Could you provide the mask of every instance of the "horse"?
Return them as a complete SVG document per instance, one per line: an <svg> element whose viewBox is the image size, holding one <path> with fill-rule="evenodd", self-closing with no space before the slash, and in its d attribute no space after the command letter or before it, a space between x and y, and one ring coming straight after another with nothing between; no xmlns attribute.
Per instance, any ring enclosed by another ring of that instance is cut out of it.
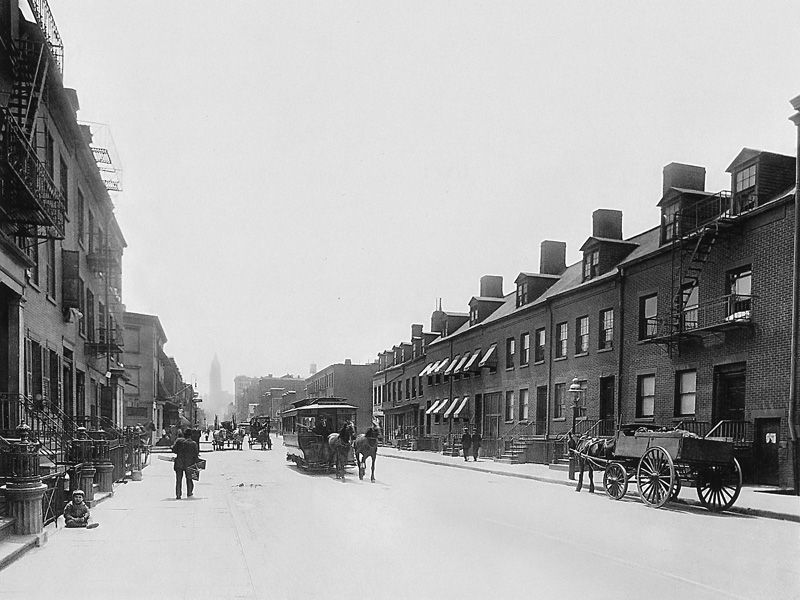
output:
<svg viewBox="0 0 800 600"><path fill-rule="evenodd" d="M352 445L352 441L355 435L355 430L352 422L348 421L338 433L333 433L329 434L327 439L332 458L335 460L336 472L336 478L345 480L345 465L349 451Z"/></svg>
<svg viewBox="0 0 800 600"><path fill-rule="evenodd" d="M381 428L377 423L373 423L372 427L366 430L365 434L359 434L356 439L354 445L356 461L358 466L360 480L363 480L366 470L366 459L371 456L371 482L375 482L374 470L378 444L378 439L381 434Z"/></svg>
<svg viewBox="0 0 800 600"><path fill-rule="evenodd" d="M593 478L593 458L598 458L607 460L613 457L613 453L615 446L615 438L592 437L584 435L578 437L571 431L567 433L568 439L568 447L574 454L579 466L579 473L577 486L575 491L580 492L582 488L583 482L584 469L588 466L589 489L589 493L594 493L595 490Z"/></svg>
<svg viewBox="0 0 800 600"><path fill-rule="evenodd" d="M225 445L226 431L223 429L218 429L213 432L213 443L215 450L223 450Z"/></svg>

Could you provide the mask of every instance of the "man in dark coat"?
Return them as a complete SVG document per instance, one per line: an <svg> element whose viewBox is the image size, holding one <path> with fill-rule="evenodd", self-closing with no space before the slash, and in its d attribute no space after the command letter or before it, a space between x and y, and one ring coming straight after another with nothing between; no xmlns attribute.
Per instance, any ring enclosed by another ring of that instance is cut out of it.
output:
<svg viewBox="0 0 800 600"><path fill-rule="evenodd" d="M187 497L193 497L193 481L189 469L193 465L197 463L199 459L199 450L198 445L182 432L179 431L175 444L172 446L172 450L176 455L174 462L174 469L176 477L176 499L181 499L182 491L182 480L185 474L186 479Z"/></svg>
<svg viewBox="0 0 800 600"><path fill-rule="evenodd" d="M471 444L471 437L469 433L469 429L464 427L464 432L461 439L464 458L465 461L469 461L468 460Z"/></svg>
<svg viewBox="0 0 800 600"><path fill-rule="evenodd" d="M472 452L474 461L477 461L482 440L482 438L477 428L472 436L471 440Z"/></svg>

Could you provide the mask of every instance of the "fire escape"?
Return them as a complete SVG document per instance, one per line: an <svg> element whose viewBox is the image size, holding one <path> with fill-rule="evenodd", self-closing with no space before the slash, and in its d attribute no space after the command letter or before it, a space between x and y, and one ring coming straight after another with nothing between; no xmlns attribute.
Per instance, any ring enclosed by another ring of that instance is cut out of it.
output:
<svg viewBox="0 0 800 600"><path fill-rule="evenodd" d="M652 333L646 341L663 345L670 356L680 355L681 343L707 335L714 335L727 330L751 326L752 296L732 293L698 303L698 288L713 248L720 237L735 228L740 214L732 204L730 192L723 191L712 195L706 195L693 202L683 198L672 220L666 223L665 238L670 242L671 274L671 294L668 319L652 318L647 327Z"/></svg>
<svg viewBox="0 0 800 600"><path fill-rule="evenodd" d="M8 52L14 81L7 106L0 109L0 229L25 252L42 239L64 239L66 201L53 180L52 162L42 161L37 150L47 153L47 142L40 116L40 108L49 84L60 79L63 55L61 39L46 0L31 0L29 4L38 24L38 30L32 29L29 39L11 40Z"/></svg>

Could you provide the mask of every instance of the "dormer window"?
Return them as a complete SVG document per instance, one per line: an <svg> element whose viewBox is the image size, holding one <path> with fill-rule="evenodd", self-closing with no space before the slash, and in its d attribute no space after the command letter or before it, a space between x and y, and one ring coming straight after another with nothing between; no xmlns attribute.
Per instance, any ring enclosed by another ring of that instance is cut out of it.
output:
<svg viewBox="0 0 800 600"><path fill-rule="evenodd" d="M598 275L599 265L599 250L592 250L584 253L583 276L584 281L591 279Z"/></svg>
<svg viewBox="0 0 800 600"><path fill-rule="evenodd" d="M517 287L516 303L516 307L520 307L528 303L528 282L524 281L519 283Z"/></svg>
<svg viewBox="0 0 800 600"><path fill-rule="evenodd" d="M755 186L756 182L756 166L755 164L736 173L735 178L735 192L741 192L749 189Z"/></svg>

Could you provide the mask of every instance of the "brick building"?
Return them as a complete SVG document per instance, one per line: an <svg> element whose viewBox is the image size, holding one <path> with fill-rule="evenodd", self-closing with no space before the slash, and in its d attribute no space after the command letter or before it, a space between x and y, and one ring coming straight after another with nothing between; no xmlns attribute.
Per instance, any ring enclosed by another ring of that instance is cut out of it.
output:
<svg viewBox="0 0 800 600"><path fill-rule="evenodd" d="M516 460L550 461L555 451L554 438L572 428L609 436L620 422L681 426L699 434L733 440L746 480L785 486L793 485L789 426L792 314L792 285L796 269L790 251L795 233L795 158L744 148L729 165L732 192L706 192L704 168L674 163L665 167L662 198L653 200L662 214L659 226L629 238L623 238L621 212L605 209L595 210L580 262L566 267L564 243L542 242L539 273L519 273L513 293L505 294L501 277L481 277L479 294L469 301L469 315L434 311L430 329L439 336L425 343L421 354L403 351L402 345L381 354L373 388L373 405L387 416L387 430L410 427L419 447L437 447L453 441L465 425L480 430L487 453L498 455L513 446Z"/></svg>
<svg viewBox="0 0 800 600"><path fill-rule="evenodd" d="M377 364L352 364L351 359L346 359L344 363L330 365L305 379L305 393L307 398L342 398L357 407L355 427L360 434L370 426L373 416L372 398L371 396L372 378L377 368ZM298 397L287 397L287 401L296 401ZM287 408L291 404L286 404L283 409Z"/></svg>
<svg viewBox="0 0 800 600"><path fill-rule="evenodd" d="M305 397L306 380L301 377L288 374L281 376L275 376L268 374L267 376L257 377L237 376L234 380L235 387L236 417L238 421L247 421L253 416L270 415L274 417L287 406L284 395L289 393L294 394L293 399L301 399Z"/></svg>

